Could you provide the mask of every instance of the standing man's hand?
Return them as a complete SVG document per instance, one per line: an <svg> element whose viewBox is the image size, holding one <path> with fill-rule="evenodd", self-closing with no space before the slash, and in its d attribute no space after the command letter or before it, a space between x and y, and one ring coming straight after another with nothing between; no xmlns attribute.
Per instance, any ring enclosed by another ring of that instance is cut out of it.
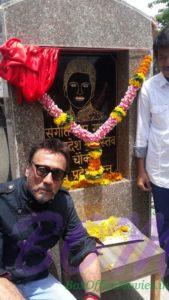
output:
<svg viewBox="0 0 169 300"><path fill-rule="evenodd" d="M139 188L143 191L147 192L151 191L151 187L150 180L146 172L143 172L137 176L137 184Z"/></svg>
<svg viewBox="0 0 169 300"><path fill-rule="evenodd" d="M0 300L25 300L25 298L23 296L14 284L7 279L2 277L0 279Z"/></svg>
<svg viewBox="0 0 169 300"><path fill-rule="evenodd" d="M145 192L150 192L151 190L151 185L150 180L145 168L145 159L143 158L137 158L137 174L138 172L137 179L137 184L140 189Z"/></svg>

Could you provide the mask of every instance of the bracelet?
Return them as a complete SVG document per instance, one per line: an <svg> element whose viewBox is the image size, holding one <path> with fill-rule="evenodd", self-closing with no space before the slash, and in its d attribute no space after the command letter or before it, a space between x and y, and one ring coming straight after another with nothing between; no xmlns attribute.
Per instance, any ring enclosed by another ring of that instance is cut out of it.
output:
<svg viewBox="0 0 169 300"><path fill-rule="evenodd" d="M7 272L3 272L5 273L0 274L0 278L5 278L9 280L11 280L11 273Z"/></svg>
<svg viewBox="0 0 169 300"><path fill-rule="evenodd" d="M96 294L92 292L86 292L84 296L84 300L87 300L89 296L92 300L100 300L101 298Z"/></svg>

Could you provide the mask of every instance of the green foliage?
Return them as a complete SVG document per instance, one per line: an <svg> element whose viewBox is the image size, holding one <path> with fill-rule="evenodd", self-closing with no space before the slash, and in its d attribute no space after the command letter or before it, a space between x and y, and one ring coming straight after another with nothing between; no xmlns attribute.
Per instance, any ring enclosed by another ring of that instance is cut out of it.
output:
<svg viewBox="0 0 169 300"><path fill-rule="evenodd" d="M169 0L155 0L151 2L150 2L148 6L151 8L152 7L155 5L160 4L164 4L164 8L162 8L158 10L158 14L155 16L157 20L162 27L169 26Z"/></svg>

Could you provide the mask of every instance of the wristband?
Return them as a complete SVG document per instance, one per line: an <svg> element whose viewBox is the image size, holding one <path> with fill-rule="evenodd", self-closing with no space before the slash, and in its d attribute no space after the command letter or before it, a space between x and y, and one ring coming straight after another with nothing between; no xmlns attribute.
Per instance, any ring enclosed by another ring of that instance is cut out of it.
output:
<svg viewBox="0 0 169 300"><path fill-rule="evenodd" d="M0 278L5 278L9 280L11 280L11 273L7 272L2 273L0 274Z"/></svg>
<svg viewBox="0 0 169 300"><path fill-rule="evenodd" d="M89 296L92 300L100 300L101 298L96 294L92 292L86 292L84 296L84 300L87 300Z"/></svg>

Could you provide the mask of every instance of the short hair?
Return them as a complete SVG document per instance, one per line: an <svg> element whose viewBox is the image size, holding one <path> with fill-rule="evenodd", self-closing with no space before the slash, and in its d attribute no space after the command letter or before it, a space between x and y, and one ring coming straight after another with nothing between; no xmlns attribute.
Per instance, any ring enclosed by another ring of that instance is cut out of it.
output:
<svg viewBox="0 0 169 300"><path fill-rule="evenodd" d="M164 48L169 47L169 26L168 26L164 28L159 32L159 33L156 38L153 45L154 53L155 57L159 56L158 55L158 51L160 48Z"/></svg>
<svg viewBox="0 0 169 300"><path fill-rule="evenodd" d="M29 165L30 164L32 163L32 159L34 155L38 150L45 149L50 151L53 153L59 153L63 154L66 160L66 172L67 174L70 170L70 153L68 148L65 142L64 142L57 138L53 138L49 139L46 139L37 144L33 145L31 149L30 150L28 158Z"/></svg>

